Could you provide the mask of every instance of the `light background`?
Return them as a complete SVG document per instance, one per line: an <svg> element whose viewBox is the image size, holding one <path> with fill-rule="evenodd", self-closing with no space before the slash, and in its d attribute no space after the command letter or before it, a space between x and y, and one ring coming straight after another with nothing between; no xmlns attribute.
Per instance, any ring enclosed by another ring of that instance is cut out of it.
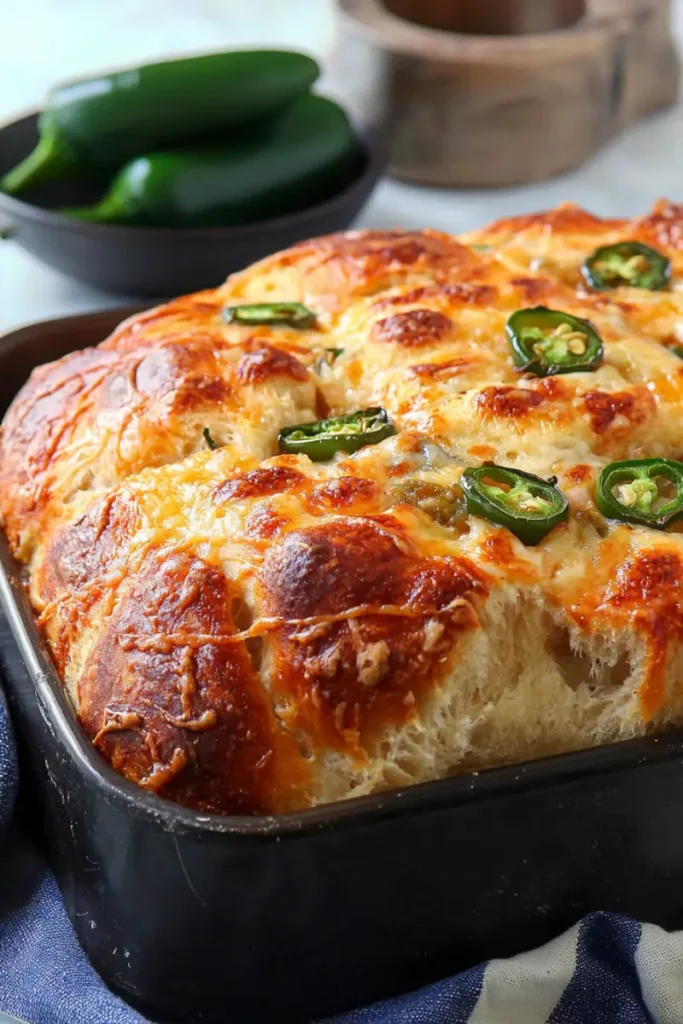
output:
<svg viewBox="0 0 683 1024"><path fill-rule="evenodd" d="M334 35L332 0L0 0L0 122L20 111L40 104L49 86L60 79L93 72L102 67L145 61L165 55L246 45L273 45L303 48L323 58ZM359 225L378 227L436 227L457 233L502 215L544 208L570 198L606 216L641 212L660 196L683 200L683 105L674 109L645 121L611 144L581 170L534 186L498 191L443 191L383 182L361 216ZM0 244L0 331L33 320L112 305L116 300L66 279L44 267L9 242ZM677 35L683 46L683 0L674 0L674 18Z"/></svg>

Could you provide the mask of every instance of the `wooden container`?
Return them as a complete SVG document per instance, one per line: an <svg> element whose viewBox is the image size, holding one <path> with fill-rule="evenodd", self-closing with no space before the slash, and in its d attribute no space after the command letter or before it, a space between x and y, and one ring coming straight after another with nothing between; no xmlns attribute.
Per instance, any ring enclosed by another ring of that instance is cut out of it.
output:
<svg viewBox="0 0 683 1024"><path fill-rule="evenodd" d="M382 0L384 7L395 14L417 24L452 32L491 35L517 35L557 30L574 24L586 14L587 0L397 0Z"/></svg>
<svg viewBox="0 0 683 1024"><path fill-rule="evenodd" d="M680 66L670 32L670 0L585 0L585 15L575 0L402 0L337 0L340 34L330 62L329 85L357 118L386 133L390 174L416 183L454 187L497 187L539 180L579 166L617 133L641 117L676 101ZM525 34L522 28L551 13L562 27ZM445 24L469 25L488 35L443 30ZM442 27L427 27L407 19L411 15Z"/></svg>

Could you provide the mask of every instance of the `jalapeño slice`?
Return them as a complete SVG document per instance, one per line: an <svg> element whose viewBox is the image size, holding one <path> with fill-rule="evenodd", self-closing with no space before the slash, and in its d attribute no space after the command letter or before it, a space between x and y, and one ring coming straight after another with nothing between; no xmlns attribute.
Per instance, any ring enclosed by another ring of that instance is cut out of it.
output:
<svg viewBox="0 0 683 1024"><path fill-rule="evenodd" d="M663 529L669 524L683 518L683 463L663 458L636 459L611 463L602 470L597 482L596 501L599 509L606 518L614 519Z"/></svg>
<svg viewBox="0 0 683 1024"><path fill-rule="evenodd" d="M461 486L465 495L469 513L505 527L513 533L526 545L534 545L541 541L557 524L568 520L568 502L565 496L555 485L555 478L547 480L522 471L492 464L466 469L461 476Z"/></svg>
<svg viewBox="0 0 683 1024"><path fill-rule="evenodd" d="M278 438L279 448L281 452L307 455L312 461L327 461L340 451L352 453L367 445L377 443L394 434L396 429L383 408L373 407L350 414L286 428L281 431Z"/></svg>
<svg viewBox="0 0 683 1024"><path fill-rule="evenodd" d="M590 322L561 311L539 306L519 310L512 314L507 322L506 331L513 355L515 367L542 377L565 373L595 370L602 360L603 352L602 340Z"/></svg>
<svg viewBox="0 0 683 1024"><path fill-rule="evenodd" d="M585 280L590 287L596 290L608 290L615 287L624 286L653 290L660 290L668 285L671 275L671 265L669 259L657 250L637 241L627 241L612 245L600 247L582 264L581 271Z"/></svg>
<svg viewBox="0 0 683 1024"><path fill-rule="evenodd" d="M258 325L285 326L303 330L312 326L316 319L316 314L303 305L297 302L281 302L277 303L248 304L225 307L222 311L222 318L227 323L236 323L248 326Z"/></svg>

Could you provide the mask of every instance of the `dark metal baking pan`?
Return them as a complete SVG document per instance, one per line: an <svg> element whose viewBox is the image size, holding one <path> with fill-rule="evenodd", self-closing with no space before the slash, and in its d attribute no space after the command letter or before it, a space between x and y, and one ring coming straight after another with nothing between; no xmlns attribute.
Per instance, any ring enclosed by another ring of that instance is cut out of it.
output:
<svg viewBox="0 0 683 1024"><path fill-rule="evenodd" d="M7 620L0 631L0 656L15 722L31 757L52 858L72 922L88 957L113 989L154 1020L177 1024L305 1021L409 989L489 957L508 955L548 940L589 910L619 911L672 928L683 926L683 738L680 732L463 776L275 818L222 817L198 814L164 802L124 781L101 760L77 723L34 622L15 562L0 540L0 596ZM0 405L4 408L33 365L101 339L123 315L121 310L63 319L24 328L0 339Z"/></svg>

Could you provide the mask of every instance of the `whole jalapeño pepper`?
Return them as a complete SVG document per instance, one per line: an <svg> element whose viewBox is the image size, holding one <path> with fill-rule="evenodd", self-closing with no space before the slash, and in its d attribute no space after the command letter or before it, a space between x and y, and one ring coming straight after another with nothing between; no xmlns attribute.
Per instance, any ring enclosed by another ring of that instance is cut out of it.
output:
<svg viewBox="0 0 683 1024"><path fill-rule="evenodd" d="M345 112L334 102L322 96L310 94L297 99L272 125L247 137L227 135L225 140L215 144L139 155L121 168L104 197L93 206L63 210L68 216L87 221L157 227L214 227L250 223L300 210L327 199L344 188L357 173L361 158L357 138Z"/></svg>
<svg viewBox="0 0 683 1024"><path fill-rule="evenodd" d="M13 195L40 182L77 174L91 175L118 168L135 155L185 143L189 139L224 134L276 116L309 90L319 74L319 66L312 58L300 53L275 50L223 52L168 61L61 84L50 93L38 123L39 141L32 153L0 181L0 188Z"/></svg>
<svg viewBox="0 0 683 1024"><path fill-rule="evenodd" d="M520 369L540 377L573 372L592 371L600 365L603 355L603 345L600 336L588 321L561 311L540 306L518 310L507 321L506 331L512 351L514 364Z"/></svg>
<svg viewBox="0 0 683 1024"><path fill-rule="evenodd" d="M683 463L663 458L649 458L622 461L611 463L602 470L598 479L596 491L596 502L599 509L606 518L644 525L662 529L683 517Z"/></svg>
<svg viewBox="0 0 683 1024"><path fill-rule="evenodd" d="M625 286L653 290L659 290L667 287L671 276L671 265L669 259L657 250L637 241L626 241L612 245L600 247L585 261L580 269L586 282L593 290L606 290L621 286Z"/></svg>
<svg viewBox="0 0 683 1024"><path fill-rule="evenodd" d="M325 461L330 459L338 452L352 453L367 445L375 444L394 434L396 430L386 411L380 407L373 407L350 414L286 428L281 431L278 438L280 452L306 455L313 461Z"/></svg>
<svg viewBox="0 0 683 1024"><path fill-rule="evenodd" d="M524 544L532 546L540 542L557 524L568 520L569 508L567 499L555 485L555 479L546 480L526 472L492 464L466 469L461 476L460 484L465 496L469 513L505 527L517 536Z"/></svg>

